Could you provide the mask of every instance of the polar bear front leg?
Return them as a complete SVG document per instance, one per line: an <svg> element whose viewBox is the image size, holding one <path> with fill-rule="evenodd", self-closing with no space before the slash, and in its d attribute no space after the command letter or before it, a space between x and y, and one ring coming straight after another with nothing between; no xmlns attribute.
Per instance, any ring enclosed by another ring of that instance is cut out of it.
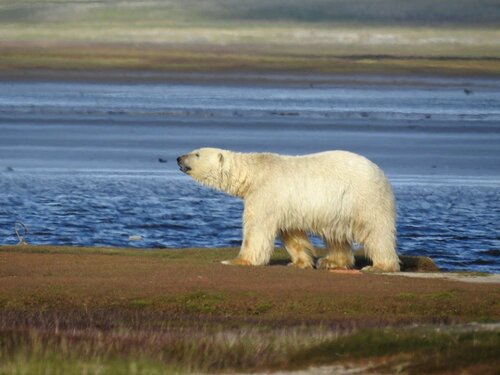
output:
<svg viewBox="0 0 500 375"><path fill-rule="evenodd" d="M223 261L222 264L235 265L265 265L269 263L274 247L274 241L276 237L276 222L271 215L265 215L266 213L259 215L255 215L245 207L244 217L243 240L242 246L239 254L237 258L230 260Z"/></svg>
<svg viewBox="0 0 500 375"><path fill-rule="evenodd" d="M252 265L249 260L244 259L239 257L238 257L234 259L221 261L222 264L229 265L233 265L248 266Z"/></svg>
<svg viewBox="0 0 500 375"><path fill-rule="evenodd" d="M312 255L315 255L315 251L314 247L310 242L305 231L293 230L291 231L283 231L280 233L280 237L286 250L291 255L292 263L288 264L301 269L308 268L314 268L314 263Z"/></svg>

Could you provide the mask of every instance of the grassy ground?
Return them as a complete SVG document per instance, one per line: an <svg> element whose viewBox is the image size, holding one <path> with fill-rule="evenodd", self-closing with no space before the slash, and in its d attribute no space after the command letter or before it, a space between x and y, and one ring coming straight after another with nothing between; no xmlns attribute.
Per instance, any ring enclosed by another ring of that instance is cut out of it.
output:
<svg viewBox="0 0 500 375"><path fill-rule="evenodd" d="M498 284L471 284L445 280L415 279L371 274L343 275L313 270L298 270L285 266L286 255L278 251L270 267L229 267L221 265L219 261L236 255L237 249L134 250L60 247L4 247L0 248L0 373L66 373L150 373L256 371L270 369L291 369L334 364L364 366L371 371L394 373L398 368L410 373L449 373L459 369L469 373L493 373L498 366L499 330L494 327L500 316Z"/></svg>
<svg viewBox="0 0 500 375"><path fill-rule="evenodd" d="M489 74L500 75L500 30L496 26L500 20L500 11L494 1L484 0L477 2L466 0L441 5L431 1L414 2L393 0L373 1L317 0L305 3L292 0L282 0L270 3L262 0L249 2L224 0L149 2L65 1L4 1L0 6L0 74L7 77L20 71L45 70L99 72L111 70L171 72L243 72L352 73Z"/></svg>

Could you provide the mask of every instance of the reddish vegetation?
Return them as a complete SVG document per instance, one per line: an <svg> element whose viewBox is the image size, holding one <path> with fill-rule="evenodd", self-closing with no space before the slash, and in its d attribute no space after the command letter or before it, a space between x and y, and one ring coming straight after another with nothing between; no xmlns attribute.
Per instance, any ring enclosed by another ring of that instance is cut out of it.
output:
<svg viewBox="0 0 500 375"><path fill-rule="evenodd" d="M152 251L59 247L5 247L0 247L0 358L5 359L6 367L0 367L8 373L65 373L69 367L76 374L93 365L122 372L140 363L148 369L143 373L164 372L166 366L185 371L240 371L304 367L317 364L362 360L369 357L379 372L393 373L402 366L409 366L409 373L422 373L422 369L445 373L450 369L484 368L486 374L497 367L498 334L486 330L474 332L476 326L434 330L432 326L408 329L407 323L454 323L476 321L498 321L500 289L496 284L473 284L439 279L420 279L360 273L337 273L315 270L301 270L286 266L285 254L278 252L270 267L241 267L221 265L220 260L236 256L237 249L159 250ZM398 329L380 329L393 326Z"/></svg>
<svg viewBox="0 0 500 375"><path fill-rule="evenodd" d="M200 315L205 318L221 317L238 319L252 317L267 320L318 322L350 321L365 324L369 322L380 325L413 321L426 322L445 322L479 320L496 320L500 315L499 303L500 291L497 285L473 284L444 280L413 279L372 274L353 275L311 270L299 270L279 264L266 267L234 267L222 265L218 261L232 255L235 250L170 250L142 253L138 250L118 254L77 252L68 254L61 248L45 253L36 253L44 248L35 248L28 251L4 247L0 253L0 305L9 310L43 309L48 310L71 309L108 309L121 308L140 309L179 317L179 314Z"/></svg>

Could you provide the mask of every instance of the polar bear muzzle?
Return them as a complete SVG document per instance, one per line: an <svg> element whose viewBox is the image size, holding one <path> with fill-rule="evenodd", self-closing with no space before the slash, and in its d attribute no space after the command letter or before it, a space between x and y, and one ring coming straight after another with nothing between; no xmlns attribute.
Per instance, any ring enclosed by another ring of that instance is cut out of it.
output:
<svg viewBox="0 0 500 375"><path fill-rule="evenodd" d="M177 164L179 165L180 169L182 172L187 174L191 169L192 168L188 165L186 160L188 155L183 155L177 158Z"/></svg>

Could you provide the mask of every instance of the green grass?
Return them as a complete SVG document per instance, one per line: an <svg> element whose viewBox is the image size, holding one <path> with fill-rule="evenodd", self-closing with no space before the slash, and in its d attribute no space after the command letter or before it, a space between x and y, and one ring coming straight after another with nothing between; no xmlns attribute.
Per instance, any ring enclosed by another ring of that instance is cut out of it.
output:
<svg viewBox="0 0 500 375"><path fill-rule="evenodd" d="M35 374L40 375L71 375L92 374L121 375L125 374L144 375L152 375L175 374L182 372L180 369L172 368L164 363L143 359L119 358L98 358L87 360L75 355L62 354L49 349L44 352L40 352L35 349L34 352L24 352L16 353L12 358L8 358L4 363L0 364L0 373L7 375Z"/></svg>
<svg viewBox="0 0 500 375"><path fill-rule="evenodd" d="M111 331L91 330L68 332L61 329L59 333L33 330L27 331L2 331L0 337L0 364L0 373L13 373L27 369L45 366L52 371L62 374L66 368L79 364L89 367L100 365L107 369L105 373L117 373L135 366L142 367L145 374L149 370L176 370L181 372L255 369L277 367L287 363L289 356L316 343L338 336L339 332L324 330L320 327L299 327L284 329L256 325L230 328L212 324L178 327L172 324L152 332L123 329Z"/></svg>
<svg viewBox="0 0 500 375"><path fill-rule="evenodd" d="M454 372L483 363L491 364L491 369L500 364L498 353L500 346L500 331L457 332L452 329L444 332L419 329L410 330L365 330L315 346L301 352L291 359L292 363L305 363L324 364L339 361L347 361L355 359L364 359L380 357L395 357L399 360L391 359L379 366L378 371L392 373L397 368L408 373L421 373Z"/></svg>
<svg viewBox="0 0 500 375"><path fill-rule="evenodd" d="M0 374L34 373L39 374L120 374L124 373L139 374L239 371L256 371L266 369L287 369L306 368L310 366L352 363L366 364L370 360L371 367L379 373L394 373L395 369L404 369L406 373L436 373L474 368L479 366L492 372L499 363L498 352L500 340L500 331L486 328L450 328L444 331L430 327L407 329L376 329L340 332L324 327L277 329L256 326L249 328L224 330L214 332L213 327L203 327L196 330L174 330L165 335L150 334L146 336L134 331L94 332L72 335L32 331L24 332L0 332Z"/></svg>
<svg viewBox="0 0 500 375"><path fill-rule="evenodd" d="M226 297L223 293L211 292L201 290L187 293L178 297L175 302L183 306L187 313L213 313L219 310L222 303L226 298Z"/></svg>
<svg viewBox="0 0 500 375"><path fill-rule="evenodd" d="M220 260L221 256L230 258L235 256L239 250L238 248L209 249L197 248L169 249L154 249L140 250L133 248L99 247L95 247L36 245L22 246L18 247L8 245L4 246L0 245L0 252L4 252L18 251L23 253L44 254L81 254L142 257L149 257L173 260L180 259L193 261L208 262ZM283 250L277 250L277 259L287 256Z"/></svg>

